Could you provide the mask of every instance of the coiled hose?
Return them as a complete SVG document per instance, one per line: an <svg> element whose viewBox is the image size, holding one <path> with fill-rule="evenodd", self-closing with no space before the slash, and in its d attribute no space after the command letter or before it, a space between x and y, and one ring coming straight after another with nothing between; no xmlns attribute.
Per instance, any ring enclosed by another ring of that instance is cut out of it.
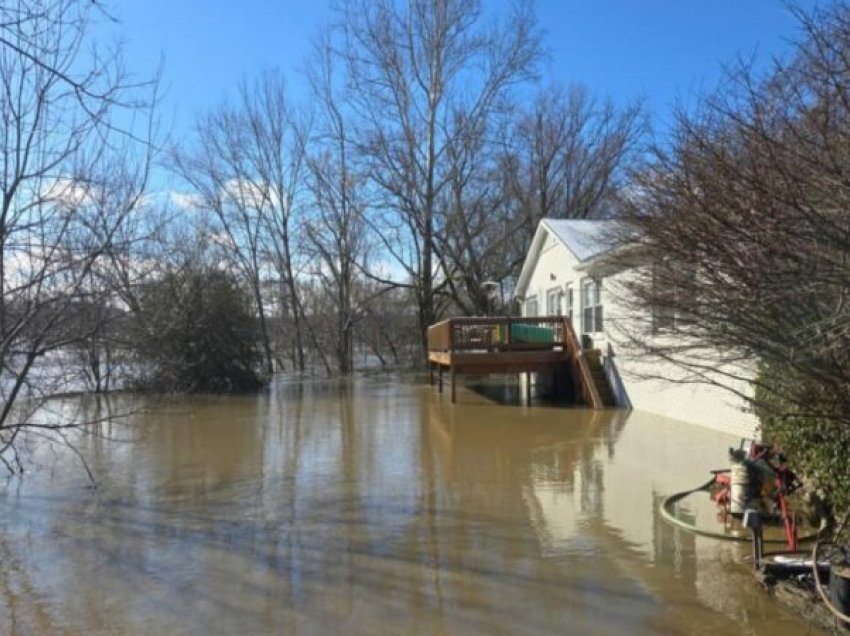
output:
<svg viewBox="0 0 850 636"><path fill-rule="evenodd" d="M746 542L752 540L748 534L732 535L698 528L695 524L690 524L675 516L672 508L675 504L690 495L699 492L708 492L717 479L713 476L709 481L695 488L670 495L662 501L659 508L662 518L673 525L698 535L723 540ZM812 550L812 575L819 595L827 608L834 616L843 621L850 623L850 617L834 606L823 589L818 568L820 550L822 544L827 542L816 540ZM807 542L817 539L823 529L823 526L816 531L797 539L801 542ZM784 539L765 539L764 543L785 543Z"/></svg>
<svg viewBox="0 0 850 636"><path fill-rule="evenodd" d="M816 588L822 600L829 611L835 616L843 621L850 623L850 616L842 612L834 606L823 589L818 570L816 566L821 544L821 541L816 541L813 547L812 553L813 565L812 570Z"/></svg>
<svg viewBox="0 0 850 636"><path fill-rule="evenodd" d="M824 591L820 580L819 573L816 566L819 553L822 544L831 542L826 542L819 540L815 542L812 550L813 576L818 593L829 611L836 617L843 621L850 624L850 616L844 613L834 606ZM850 515L846 515L833 534L839 536L850 520Z"/></svg>
<svg viewBox="0 0 850 636"><path fill-rule="evenodd" d="M699 528L694 524L689 523L677 517L673 511L673 506L680 501L690 495L699 492L708 492L717 479L713 476L709 481L695 488L670 495L661 502L659 509L661 516L669 523L697 535L723 540L743 542L748 542L752 540L749 534L733 535ZM799 542L806 542L814 540L819 536L819 530L797 538ZM763 542L767 544L786 544L785 539L764 539Z"/></svg>

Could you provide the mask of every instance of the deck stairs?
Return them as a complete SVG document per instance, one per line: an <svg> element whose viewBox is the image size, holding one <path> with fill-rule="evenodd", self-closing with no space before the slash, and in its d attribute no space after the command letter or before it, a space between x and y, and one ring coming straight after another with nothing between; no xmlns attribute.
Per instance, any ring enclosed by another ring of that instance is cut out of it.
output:
<svg viewBox="0 0 850 636"><path fill-rule="evenodd" d="M608 408L616 407L616 397L606 374L601 358L601 352L597 349L589 349L582 352L584 358L600 398L604 407Z"/></svg>

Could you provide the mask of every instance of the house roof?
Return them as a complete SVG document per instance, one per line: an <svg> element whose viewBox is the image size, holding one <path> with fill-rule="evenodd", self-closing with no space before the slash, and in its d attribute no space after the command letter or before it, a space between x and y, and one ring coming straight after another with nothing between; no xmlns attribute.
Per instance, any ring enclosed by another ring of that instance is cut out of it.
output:
<svg viewBox="0 0 850 636"><path fill-rule="evenodd" d="M541 224L546 228L575 255L578 260L583 262L591 259L610 250L612 246L611 236L621 224L616 221L610 220L542 219Z"/></svg>
<svg viewBox="0 0 850 636"><path fill-rule="evenodd" d="M586 263L612 250L614 246L612 238L621 226L620 222L612 220L544 219L540 221L523 265L514 293L514 297L523 298L547 235L552 235L573 254L580 263Z"/></svg>

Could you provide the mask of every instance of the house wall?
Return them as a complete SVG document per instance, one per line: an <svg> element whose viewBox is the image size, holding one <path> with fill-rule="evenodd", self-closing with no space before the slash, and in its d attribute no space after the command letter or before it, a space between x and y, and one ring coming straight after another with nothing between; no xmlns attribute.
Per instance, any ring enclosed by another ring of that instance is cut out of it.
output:
<svg viewBox="0 0 850 636"><path fill-rule="evenodd" d="M593 334L593 346L606 353L609 342L614 350L616 365L633 408L673 419L696 424L741 437L752 437L756 434L757 418L744 410L744 400L725 390L705 384L683 383L682 371L673 364L656 361L648 364L626 344L625 333L633 332L647 317L630 316L622 304L622 284L630 275L626 272L602 280L601 298L606 329L603 333ZM523 315L528 315L528 298L536 297L539 316L547 313L546 293L553 288L567 289L570 285L573 290L573 324L577 334L581 333L581 317L580 284L588 275L574 255L559 241L550 235L544 244L530 278L522 308ZM732 387L745 394L750 390L746 382L736 382ZM664 379L648 379L647 374Z"/></svg>
<svg viewBox="0 0 850 636"><path fill-rule="evenodd" d="M624 283L634 274L629 271L604 279L606 316L606 335L614 350L616 364L634 408L647 411L671 418L695 423L720 431L742 437L755 437L758 419L747 411L745 400L731 392L716 386L690 381L685 372L674 364L656 360L649 362L628 342L628 334L645 333L650 324L649 315L633 316L624 306L622 300ZM723 382L742 395L751 395L751 387L746 381L734 381L724 377ZM753 369L729 368L724 370L737 375L749 376Z"/></svg>
<svg viewBox="0 0 850 636"><path fill-rule="evenodd" d="M572 284L574 303L578 305L578 278L574 268L578 265L578 261L572 254L560 241L549 235L546 239L530 279L522 307L522 316L528 316L528 298L536 297L538 310L536 315L547 315L547 293L556 289L564 292L559 313L564 314L568 286ZM574 319L577 313L574 307Z"/></svg>

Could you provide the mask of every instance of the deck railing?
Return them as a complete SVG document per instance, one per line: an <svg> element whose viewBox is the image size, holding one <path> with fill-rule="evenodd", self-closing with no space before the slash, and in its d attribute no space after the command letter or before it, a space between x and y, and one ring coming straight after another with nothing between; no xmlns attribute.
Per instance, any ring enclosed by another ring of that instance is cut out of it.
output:
<svg viewBox="0 0 850 636"><path fill-rule="evenodd" d="M539 317L476 317L452 318L433 325L428 329L428 351L455 352L496 352L550 350L562 349L565 345L565 338L572 334L572 329L565 329L565 318L558 316L543 316Z"/></svg>
<svg viewBox="0 0 850 636"><path fill-rule="evenodd" d="M428 327L427 338L429 352L452 353L503 353L528 351L562 351L566 353L574 377L578 379L577 388L583 401L594 408L602 408L602 401L572 325L567 316L533 316L529 317L473 317L451 318Z"/></svg>

